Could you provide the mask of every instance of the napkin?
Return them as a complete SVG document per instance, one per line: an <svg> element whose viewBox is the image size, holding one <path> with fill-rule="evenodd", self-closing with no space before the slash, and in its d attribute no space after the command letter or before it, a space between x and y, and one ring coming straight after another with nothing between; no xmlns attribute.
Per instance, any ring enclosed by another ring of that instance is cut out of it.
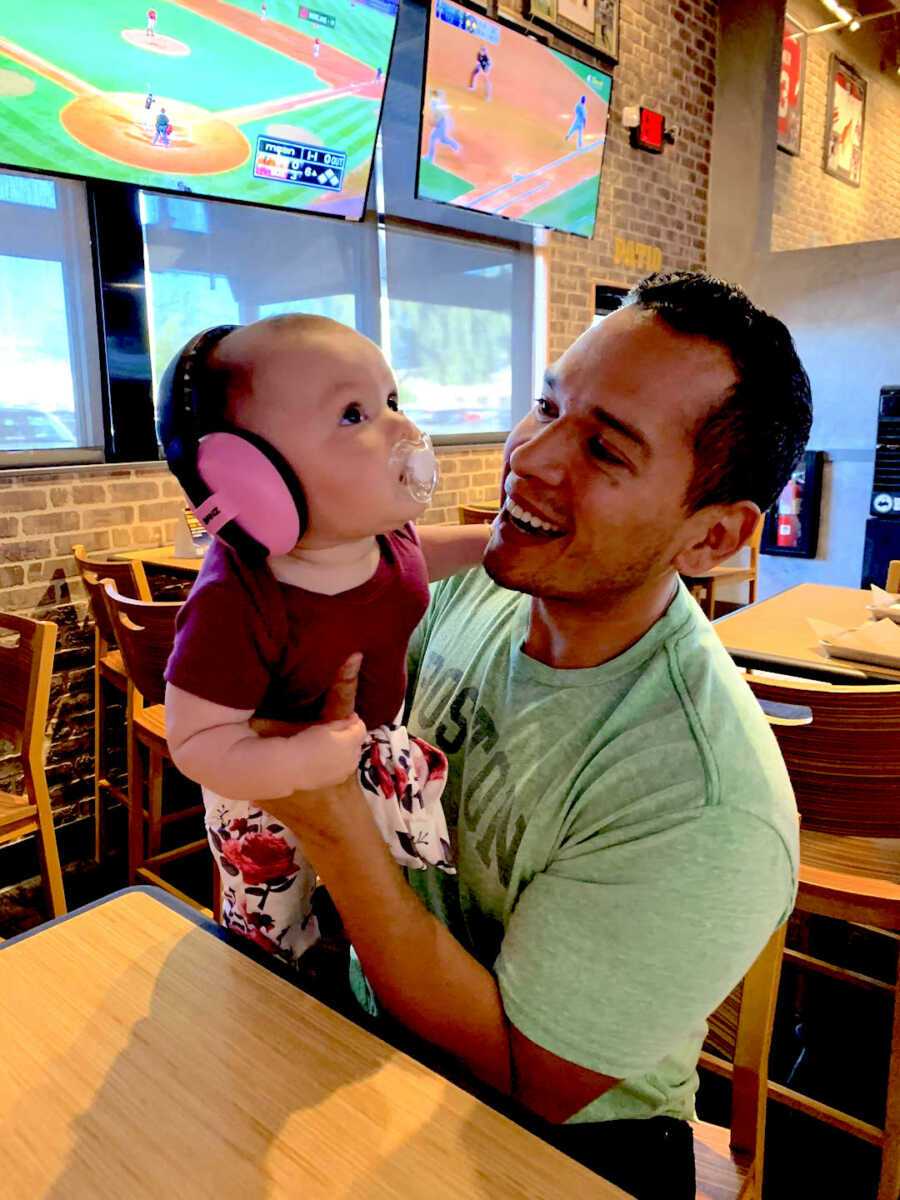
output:
<svg viewBox="0 0 900 1200"><path fill-rule="evenodd" d="M858 627L849 629L811 618L807 619L819 640L835 647L853 649L900 658L900 626L889 620L869 621Z"/></svg>
<svg viewBox="0 0 900 1200"><path fill-rule="evenodd" d="M874 585L870 585L870 589L872 598L871 607L881 609L888 609L895 612L900 613L900 597Z"/></svg>

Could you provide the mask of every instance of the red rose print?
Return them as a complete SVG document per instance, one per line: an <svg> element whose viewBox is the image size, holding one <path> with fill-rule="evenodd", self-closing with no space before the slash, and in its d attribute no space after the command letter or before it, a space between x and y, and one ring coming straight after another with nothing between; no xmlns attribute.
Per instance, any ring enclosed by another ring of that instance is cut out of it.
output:
<svg viewBox="0 0 900 1200"><path fill-rule="evenodd" d="M238 839L232 839L222 843L222 856L242 873L245 883L252 886L262 884L271 879L287 877L296 873L299 868L294 862L293 850L283 838L267 832L250 833Z"/></svg>

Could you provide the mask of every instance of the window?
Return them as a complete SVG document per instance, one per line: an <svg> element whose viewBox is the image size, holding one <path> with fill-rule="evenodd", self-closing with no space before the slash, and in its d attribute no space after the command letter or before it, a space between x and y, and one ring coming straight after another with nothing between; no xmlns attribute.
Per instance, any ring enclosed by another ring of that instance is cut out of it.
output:
<svg viewBox="0 0 900 1200"><path fill-rule="evenodd" d="M0 376L4 380L0 401L0 467L100 459L103 440L99 355L85 193L82 184L19 173L0 172Z"/></svg>
<svg viewBox="0 0 900 1200"><path fill-rule="evenodd" d="M142 194L141 207L153 379L157 382L170 359L193 334L214 324L245 323L284 312L304 312L327 316L354 327L380 344L397 374L404 410L428 433L469 441L502 435L523 412L530 399L533 301L533 262L530 247L466 237L391 221L382 229L373 217L360 224L199 199ZM521 397L516 413L512 396Z"/></svg>
<svg viewBox="0 0 900 1200"><path fill-rule="evenodd" d="M386 294L388 319L383 342L398 380L401 406L411 419L434 436L447 435L465 439L506 432L523 412L513 413L513 397L531 397L531 256L518 248L390 225L386 229Z"/></svg>
<svg viewBox="0 0 900 1200"><path fill-rule="evenodd" d="M378 341L377 252L373 224L344 223L312 216L220 202L142 193L141 213L144 237L153 382L157 382L170 359L192 335L213 324L243 324L285 312L304 312L327 316L352 326Z"/></svg>

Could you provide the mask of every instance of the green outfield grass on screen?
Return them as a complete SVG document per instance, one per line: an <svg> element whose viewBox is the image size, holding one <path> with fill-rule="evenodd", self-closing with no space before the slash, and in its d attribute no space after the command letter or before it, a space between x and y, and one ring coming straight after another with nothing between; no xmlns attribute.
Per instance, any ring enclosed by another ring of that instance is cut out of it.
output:
<svg viewBox="0 0 900 1200"><path fill-rule="evenodd" d="M460 6L453 0L433 0L428 33L417 190L419 197L589 237L593 235L609 114L612 76Z"/></svg>
<svg viewBox="0 0 900 1200"><path fill-rule="evenodd" d="M315 0L311 6L287 0L164 0L151 4L129 0L0 0L0 164L50 173L109 179L155 188L319 212L354 219L362 217L396 21L397 0Z"/></svg>

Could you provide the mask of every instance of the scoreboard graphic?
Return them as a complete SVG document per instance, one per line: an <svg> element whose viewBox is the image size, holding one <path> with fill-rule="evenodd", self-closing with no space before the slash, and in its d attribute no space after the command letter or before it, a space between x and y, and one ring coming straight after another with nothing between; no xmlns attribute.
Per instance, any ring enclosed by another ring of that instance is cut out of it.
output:
<svg viewBox="0 0 900 1200"><path fill-rule="evenodd" d="M337 192L341 190L347 157L345 152L301 143L293 143L260 136L257 141L253 172L255 177Z"/></svg>

